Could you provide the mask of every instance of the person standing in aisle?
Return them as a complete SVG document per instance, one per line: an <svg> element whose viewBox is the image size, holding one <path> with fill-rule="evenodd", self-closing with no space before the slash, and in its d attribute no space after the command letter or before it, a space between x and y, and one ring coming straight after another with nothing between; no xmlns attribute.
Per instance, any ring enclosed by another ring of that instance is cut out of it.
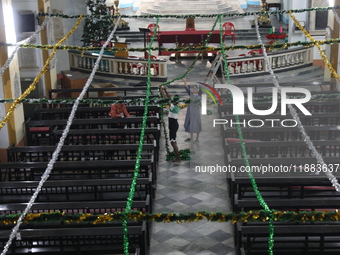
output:
<svg viewBox="0 0 340 255"><path fill-rule="evenodd" d="M169 134L170 142L173 148L175 153L175 158L171 161L174 162L181 162L180 154L178 148L176 138L177 140L177 132L179 128L178 119L180 109L178 105L179 101L179 97L180 96L177 95L173 96L172 100L168 102L169 106L168 122L169 128ZM160 86L160 92L163 98L171 98L171 97L167 91L163 86Z"/></svg>
<svg viewBox="0 0 340 255"><path fill-rule="evenodd" d="M196 134L196 138L193 142L198 143L199 141L199 135L202 130L201 115L201 94L202 94L197 85L194 85L192 90L190 90L187 83L186 78L183 78L185 89L186 91L190 97L190 102L188 106L185 119L184 124L185 131L190 133L190 137L185 140L187 142L193 141L194 134L195 132Z"/></svg>

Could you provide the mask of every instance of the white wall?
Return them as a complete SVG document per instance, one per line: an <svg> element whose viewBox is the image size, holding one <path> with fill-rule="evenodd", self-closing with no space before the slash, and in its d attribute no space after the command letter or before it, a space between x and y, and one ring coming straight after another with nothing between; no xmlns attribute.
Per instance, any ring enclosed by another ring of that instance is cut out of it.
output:
<svg viewBox="0 0 340 255"><path fill-rule="evenodd" d="M290 4L289 1L291 0L281 0L281 10L285 10L289 9ZM288 14L283 14L282 17L283 22L286 24L288 24L290 17L290 15Z"/></svg>
<svg viewBox="0 0 340 255"><path fill-rule="evenodd" d="M289 43L299 41L307 41L307 39L305 35L300 31L296 31L294 30L295 26L295 24L289 14L289 21L288 26L289 34L288 41ZM289 4L288 8L291 9L302 9L307 8L307 1L305 0L298 0L300 1L293 0L289 0ZM307 23L307 12L304 12L300 13L293 13L297 20L300 21L304 21L306 25Z"/></svg>
<svg viewBox="0 0 340 255"><path fill-rule="evenodd" d="M117 7L122 8L132 8L134 4L135 1L133 0L119 0L119 6Z"/></svg>
<svg viewBox="0 0 340 255"><path fill-rule="evenodd" d="M67 15L74 15L87 14L87 8L84 0L51 0L51 9L57 10ZM70 69L68 54L68 50L58 50L56 54L57 59L57 63L56 67L57 69L57 73L61 73L61 71L68 70ZM83 33L84 19L83 20L75 31L63 44L66 45L78 46L82 46L81 38ZM63 35L59 37L64 37L72 28L75 24L78 18L68 19L62 17L61 21L63 26ZM57 38L60 39L62 38Z"/></svg>
<svg viewBox="0 0 340 255"><path fill-rule="evenodd" d="M18 33L19 32L18 23L16 22L19 18L19 12L22 11L32 11L35 15L39 12L38 10L37 1L35 0L12 0L12 4L14 20L15 25L17 33L17 36L18 40L22 40L25 39L31 35L33 33L21 34L23 33ZM42 54L41 50L37 49L32 49L26 50L22 49L24 50L20 50L19 56L24 57L26 53L27 54L32 56L31 61L31 67L37 69L33 71L28 68L27 71L22 74L21 77L36 77L36 76L41 68L43 64L42 61ZM39 35L30 43L37 44L41 44L41 40ZM36 30L38 27L37 21L36 20ZM42 81L43 83L43 78Z"/></svg>
<svg viewBox="0 0 340 255"><path fill-rule="evenodd" d="M0 148L7 148L9 144L8 129L8 124L4 124L6 125L4 127L0 129ZM6 115L6 113L5 104L1 103L0 106L0 119L2 120ZM0 80L0 98L4 98L4 95L2 87L3 87L2 80L1 78Z"/></svg>

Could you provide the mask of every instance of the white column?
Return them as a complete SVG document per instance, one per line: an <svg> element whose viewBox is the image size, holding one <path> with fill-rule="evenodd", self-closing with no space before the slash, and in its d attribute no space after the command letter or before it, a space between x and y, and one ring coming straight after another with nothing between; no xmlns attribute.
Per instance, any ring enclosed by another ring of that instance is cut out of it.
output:
<svg viewBox="0 0 340 255"><path fill-rule="evenodd" d="M295 26L295 23L289 15L289 25L288 23L289 31L289 35L288 40L289 38L289 43L299 41L306 41L306 38L302 31L296 31L294 30ZM290 5L289 9L303 9L308 7L307 2L306 0L302 0L296 1L290 0ZM303 22L307 23L307 12L302 12L304 13L293 13L293 14L299 22L303 21Z"/></svg>

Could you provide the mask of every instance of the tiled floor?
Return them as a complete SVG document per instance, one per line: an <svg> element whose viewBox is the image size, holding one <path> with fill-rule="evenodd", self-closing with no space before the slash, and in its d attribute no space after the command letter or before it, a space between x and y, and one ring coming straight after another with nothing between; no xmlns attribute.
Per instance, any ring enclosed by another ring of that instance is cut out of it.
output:
<svg viewBox="0 0 340 255"><path fill-rule="evenodd" d="M154 208L154 212L193 212L202 211L215 212L219 211L224 212L229 212L229 206L225 173L216 173L212 174L194 171L196 167L209 166L223 165L222 144L218 127L214 128L212 124L215 117L216 119L216 107L210 106L210 108L214 114L210 115L202 116L203 130L200 135L200 139L199 143L192 143L184 141L188 136L183 127L186 110L185 108L180 111L180 128L178 132L178 144L180 149L190 148L191 152L191 160L178 163L165 162L165 149L161 151L158 173L156 196L156 200ZM211 255L234 254L233 241L231 223L216 223L203 220L198 222L188 224L184 223L179 224L175 223L154 223L152 229L151 255L157 255L181 254L192 255L204 254Z"/></svg>

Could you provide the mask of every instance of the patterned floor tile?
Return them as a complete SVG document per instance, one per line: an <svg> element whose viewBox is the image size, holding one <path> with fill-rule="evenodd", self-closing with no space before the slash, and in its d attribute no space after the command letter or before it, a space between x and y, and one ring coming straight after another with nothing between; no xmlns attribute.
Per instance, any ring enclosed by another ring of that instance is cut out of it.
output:
<svg viewBox="0 0 340 255"><path fill-rule="evenodd" d="M234 248L224 244L220 243L217 244L213 246L208 249L216 254L226 254L230 252L233 252Z"/></svg>
<svg viewBox="0 0 340 255"><path fill-rule="evenodd" d="M162 197L164 198L157 199L156 203L160 204L164 206L166 206L172 204L176 202L177 201L168 197Z"/></svg>
<svg viewBox="0 0 340 255"><path fill-rule="evenodd" d="M216 231L208 235L208 237L213 238L213 239L222 243L224 241L232 237L232 235L231 234L226 232L219 229L219 230Z"/></svg>
<svg viewBox="0 0 340 255"><path fill-rule="evenodd" d="M171 209L174 212L181 212L187 208L189 207L189 206L183 203L180 202L176 202L172 204L167 206L167 208Z"/></svg>
<svg viewBox="0 0 340 255"><path fill-rule="evenodd" d="M198 199L194 197L190 197L186 198L182 200L179 201L189 206L193 206L197 204L202 202L202 200L200 199Z"/></svg>
<svg viewBox="0 0 340 255"><path fill-rule="evenodd" d="M150 254L155 255L166 255L171 252L174 252L175 250L174 248L163 243L161 243L161 244L153 246L150 250Z"/></svg>
<svg viewBox="0 0 340 255"><path fill-rule="evenodd" d="M174 237L164 242L166 244L172 247L176 250L181 250L181 248L191 243L181 237L177 236L175 237Z"/></svg>
<svg viewBox="0 0 340 255"><path fill-rule="evenodd" d="M169 239L170 239L176 236L176 235L164 230L159 230L161 231L156 232L152 239L153 239L159 242L160 243L162 243Z"/></svg>
<svg viewBox="0 0 340 255"><path fill-rule="evenodd" d="M224 212L228 212L229 206L229 200L227 190L226 173L213 173L196 171L196 166L215 166L224 164L223 151L220 133L220 129L212 126L213 119L218 118L216 106L208 106L214 114L202 116L202 132L199 138L199 143L183 141L191 135L185 132L183 126L186 113L186 108L181 109L179 116L179 129L177 135L177 141L179 149L185 149L187 148L191 150L191 160L182 162L178 164L165 161L166 154L165 147L165 139L161 139L161 145L160 158L158 166L158 176L156 186L156 197L154 207L154 212L180 212L184 213L189 212L206 211L215 212L219 211ZM230 223L224 223L210 222L206 220L195 222L178 224L174 223L155 223L152 228L152 240L151 244L150 255L234 255L233 244L232 229ZM201 62L196 71L196 65L188 79L190 82L195 83L199 81L203 81L207 73L205 66ZM176 76L183 70L191 65L192 60L181 60L180 63L169 63L168 69L170 74Z"/></svg>

